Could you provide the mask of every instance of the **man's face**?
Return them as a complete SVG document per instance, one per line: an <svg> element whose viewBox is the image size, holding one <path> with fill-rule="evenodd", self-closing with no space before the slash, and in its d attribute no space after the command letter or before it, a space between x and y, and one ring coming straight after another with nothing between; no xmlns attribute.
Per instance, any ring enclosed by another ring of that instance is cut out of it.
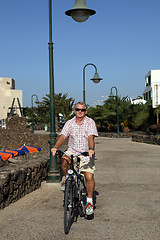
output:
<svg viewBox="0 0 160 240"><path fill-rule="evenodd" d="M75 110L74 109L76 117L82 118L85 117L85 116L87 112L86 107L85 106L81 104L77 104Z"/></svg>

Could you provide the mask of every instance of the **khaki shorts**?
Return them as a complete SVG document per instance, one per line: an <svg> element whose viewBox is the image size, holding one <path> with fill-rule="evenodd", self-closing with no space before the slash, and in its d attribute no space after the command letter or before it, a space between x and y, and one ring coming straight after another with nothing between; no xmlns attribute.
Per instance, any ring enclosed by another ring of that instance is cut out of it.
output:
<svg viewBox="0 0 160 240"><path fill-rule="evenodd" d="M94 174L95 169L94 158L90 158L90 159L89 161L85 161L85 162L81 160L80 162L80 171L83 172L89 172L93 174ZM67 154L72 155L74 154L72 152L67 150L68 151L65 151ZM74 164L76 165L77 157L76 157L72 160L74 160ZM78 157L81 159L81 155Z"/></svg>

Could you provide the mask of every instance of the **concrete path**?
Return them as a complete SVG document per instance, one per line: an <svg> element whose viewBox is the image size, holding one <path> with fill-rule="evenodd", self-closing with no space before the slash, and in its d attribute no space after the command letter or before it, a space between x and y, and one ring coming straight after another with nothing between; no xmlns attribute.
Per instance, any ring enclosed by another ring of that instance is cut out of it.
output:
<svg viewBox="0 0 160 240"><path fill-rule="evenodd" d="M65 235L63 229L63 210L62 203L63 193L59 191L59 184L54 184L50 185L43 183L41 188L28 195L6 208L0 211L0 240L48 240L53 239L60 240L80 240L84 239L109 240L160 240L160 146L132 142L131 139L113 139L99 137L96 141L96 168L97 170L95 175L97 196L96 203L96 208L93 220L87 220L83 218L78 218L78 221L73 224L68 235Z"/></svg>

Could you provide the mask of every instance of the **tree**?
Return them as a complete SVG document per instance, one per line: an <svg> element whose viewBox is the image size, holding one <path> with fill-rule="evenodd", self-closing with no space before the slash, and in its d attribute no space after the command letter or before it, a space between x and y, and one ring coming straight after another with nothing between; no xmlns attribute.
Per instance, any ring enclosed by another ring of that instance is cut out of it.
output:
<svg viewBox="0 0 160 240"><path fill-rule="evenodd" d="M152 106L151 101L149 101L145 104L131 104L130 100L129 100L128 96L121 98L120 100L119 96L116 102L116 98L108 98L104 103L102 106L90 107L88 111L88 115L94 119L97 125L102 127L116 129L117 121L117 101L118 101L119 118L119 122L120 126L127 127L134 130L143 130L143 131L147 130L148 126L149 126L155 123L156 119L156 114L153 109Z"/></svg>
<svg viewBox="0 0 160 240"><path fill-rule="evenodd" d="M90 107L88 110L88 116L94 119L96 123L99 127L108 128L115 126L117 122L116 117L117 107L117 103L115 99L109 98L110 99L106 100L103 106L97 105L96 108Z"/></svg>
<svg viewBox="0 0 160 240"><path fill-rule="evenodd" d="M72 98L67 98L68 94L58 93L60 94L55 94L55 115L56 123L58 123L59 119L59 113L63 114L64 117L67 121L69 119L71 114L72 114L72 111L74 103L75 100ZM46 95L47 96L43 97L43 101L38 104L38 106L33 108L34 110L34 122L37 123L49 123L50 121L50 94L46 94ZM32 121L32 108L25 107L25 115L28 119L28 123Z"/></svg>
<svg viewBox="0 0 160 240"><path fill-rule="evenodd" d="M102 107L97 105L96 108L92 107L89 108L87 112L87 115L95 120L95 121L101 128L104 124L104 120L102 115L103 111L102 112Z"/></svg>
<svg viewBox="0 0 160 240"><path fill-rule="evenodd" d="M156 119L155 112L154 114L154 109L152 107L152 103L150 99L149 101L145 102L147 103L143 105L143 104L134 105L134 109L137 108L136 111L136 113L133 118L133 126L135 130L141 130L146 131L149 126L155 123Z"/></svg>
<svg viewBox="0 0 160 240"><path fill-rule="evenodd" d="M67 121L72 113L72 111L74 103L75 100L72 98L67 98L68 94L64 94L60 93L59 94L55 94L55 114L57 119L59 119L59 113L63 114L64 117ZM50 120L50 94L47 94L44 98L43 96L43 101L38 105L38 109L40 113L41 117L41 121L43 119L45 119L45 122L49 122Z"/></svg>

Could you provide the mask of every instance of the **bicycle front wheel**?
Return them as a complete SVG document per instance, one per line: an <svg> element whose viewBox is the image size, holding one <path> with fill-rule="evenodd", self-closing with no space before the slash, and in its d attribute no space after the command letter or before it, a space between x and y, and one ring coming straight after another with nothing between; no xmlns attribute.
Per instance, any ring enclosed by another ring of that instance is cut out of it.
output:
<svg viewBox="0 0 160 240"><path fill-rule="evenodd" d="M64 230L65 234L68 234L69 230L71 226L72 218L74 210L73 207L73 183L71 179L68 179L66 182L65 190L64 207Z"/></svg>

